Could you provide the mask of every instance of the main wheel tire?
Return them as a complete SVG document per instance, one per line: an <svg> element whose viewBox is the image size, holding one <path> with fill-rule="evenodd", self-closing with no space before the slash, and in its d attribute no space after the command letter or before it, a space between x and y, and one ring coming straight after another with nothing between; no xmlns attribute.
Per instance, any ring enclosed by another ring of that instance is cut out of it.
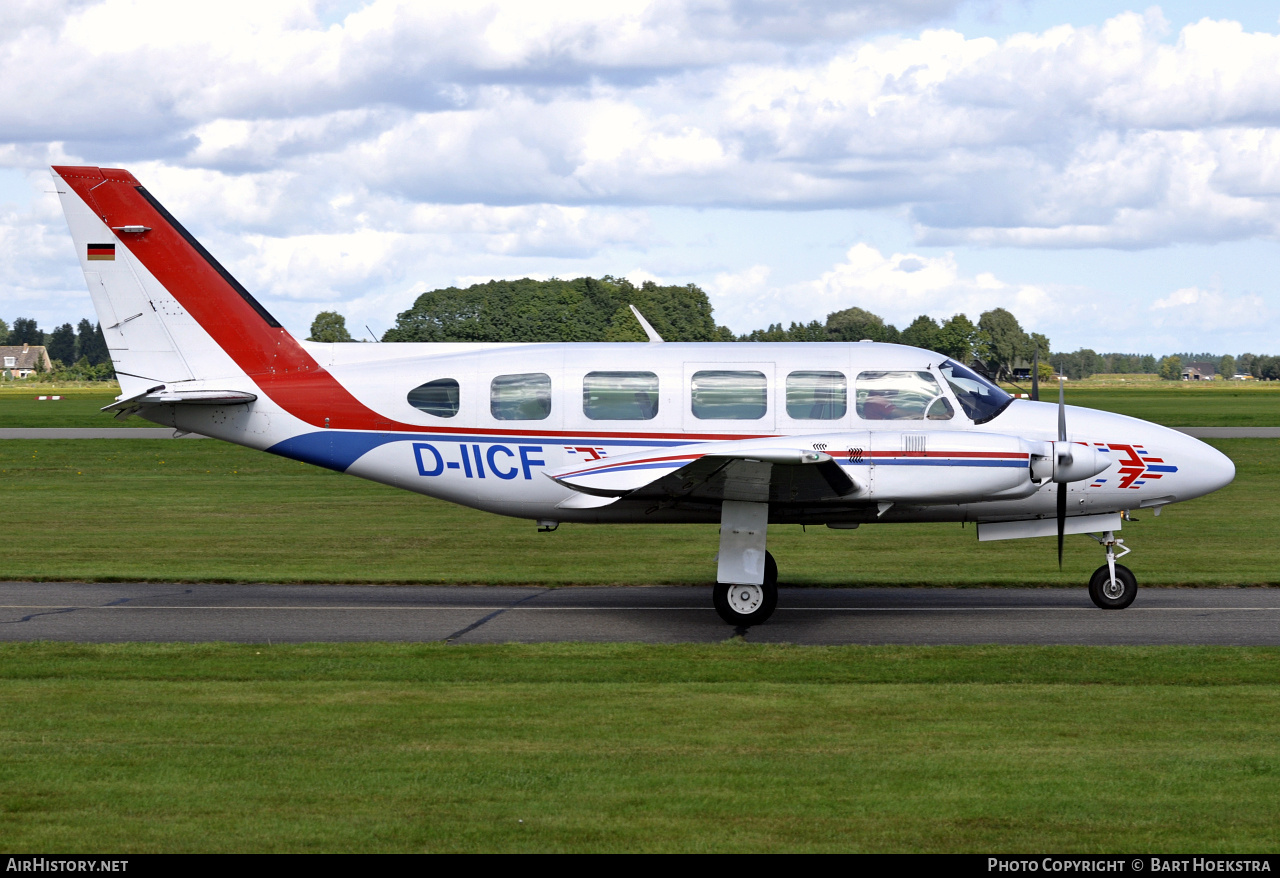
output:
<svg viewBox="0 0 1280 878"><path fill-rule="evenodd" d="M766 584L772 586L776 586L778 579L778 568L775 560L771 553L766 551L764 578Z"/></svg>
<svg viewBox="0 0 1280 878"><path fill-rule="evenodd" d="M1089 596L1096 606L1102 609L1123 609L1132 604L1136 596L1137 584L1136 577L1128 568L1120 564L1115 565L1115 583L1113 587L1108 566L1104 564L1093 573L1089 583Z"/></svg>
<svg viewBox="0 0 1280 878"><path fill-rule="evenodd" d="M736 627L750 626L763 623L770 617L776 608L778 594L776 584L767 581L760 585L749 585L716 583L713 593L713 600L716 611L725 622Z"/></svg>

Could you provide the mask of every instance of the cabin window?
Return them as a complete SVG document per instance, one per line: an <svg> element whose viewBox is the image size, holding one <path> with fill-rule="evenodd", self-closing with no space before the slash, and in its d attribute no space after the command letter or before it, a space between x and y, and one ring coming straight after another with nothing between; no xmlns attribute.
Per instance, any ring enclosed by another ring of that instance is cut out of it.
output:
<svg viewBox="0 0 1280 878"><path fill-rule="evenodd" d="M843 418L847 411L847 396L846 377L843 373L835 371L799 371L788 374L786 382L786 406L788 415L794 419L833 420Z"/></svg>
<svg viewBox="0 0 1280 878"><path fill-rule="evenodd" d="M498 376L491 382L491 413L496 420L542 420L549 416L551 409L551 381L546 373L524 373Z"/></svg>
<svg viewBox="0 0 1280 878"><path fill-rule="evenodd" d="M691 405L693 415L700 419L733 419L743 420L763 418L767 411L767 388L765 375L757 371L736 371L708 370L694 373L691 384L692 400Z"/></svg>
<svg viewBox="0 0 1280 878"><path fill-rule="evenodd" d="M587 418L594 420L649 420L657 416L659 401L659 383L656 373L642 371L620 371L616 372L590 372L583 378L583 411Z"/></svg>
<svg viewBox="0 0 1280 878"><path fill-rule="evenodd" d="M868 420L947 420L953 416L953 410L932 374L927 371L867 371L857 375L856 408L859 417Z"/></svg>
<svg viewBox="0 0 1280 878"><path fill-rule="evenodd" d="M407 394L408 403L417 409L437 417L450 418L455 416L459 409L459 382L450 378L432 380L415 388Z"/></svg>

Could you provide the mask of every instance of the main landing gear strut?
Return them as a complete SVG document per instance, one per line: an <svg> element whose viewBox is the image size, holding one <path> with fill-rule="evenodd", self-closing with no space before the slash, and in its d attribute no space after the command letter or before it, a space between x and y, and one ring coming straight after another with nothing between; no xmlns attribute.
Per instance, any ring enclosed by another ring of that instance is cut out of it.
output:
<svg viewBox="0 0 1280 878"><path fill-rule="evenodd" d="M1101 609L1123 609L1131 605L1136 595L1137 583L1136 578L1129 568L1117 563L1117 559L1127 554L1132 550L1125 546L1123 540L1116 538L1113 531L1106 531L1101 537L1088 535L1105 547L1106 563L1098 568L1091 577L1089 583L1089 594L1092 601ZM1116 546L1121 550L1117 555Z"/></svg>

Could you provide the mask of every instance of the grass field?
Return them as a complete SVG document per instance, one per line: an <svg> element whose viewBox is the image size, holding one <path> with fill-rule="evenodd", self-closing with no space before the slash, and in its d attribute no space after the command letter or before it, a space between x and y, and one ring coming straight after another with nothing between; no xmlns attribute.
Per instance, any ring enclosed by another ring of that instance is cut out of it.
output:
<svg viewBox="0 0 1280 878"><path fill-rule="evenodd" d="M596 584L705 583L714 575L716 525L562 525L556 533L538 534L532 522L494 516L227 444L203 440L7 440L0 443L0 503L48 524L27 527L0 552L0 579ZM1053 538L979 544L972 529L953 525L869 525L850 532L791 525L770 528L770 548L778 560L784 585L933 584L1030 584L1079 586L1103 560L1099 548L1084 536L1068 538L1064 570L1058 572ZM1159 519L1144 511L1123 532L1134 552L1127 560L1142 584L1280 584L1280 508L1272 501L1280 470L1280 440L1223 440L1212 443L1236 460L1238 475L1232 486L1202 499L1169 507Z"/></svg>
<svg viewBox="0 0 1280 878"><path fill-rule="evenodd" d="M561 645L482 647L359 644L293 646L4 644L0 653L0 849L48 854L81 851L725 851L1276 852L1280 819L1280 650L1177 648L789 648L730 643L714 646Z"/></svg>
<svg viewBox="0 0 1280 878"><path fill-rule="evenodd" d="M1280 383L1186 382L1161 382L1131 387L1111 385L1090 385L1085 381L1067 390L1068 404L1115 412L1169 426L1280 426ZM1057 400L1056 387L1041 398Z"/></svg>
<svg viewBox="0 0 1280 878"><path fill-rule="evenodd" d="M389 851L725 851L1276 852L1280 807L1280 649L1191 647L796 647L747 644L735 639L718 645L158 644L0 643L0 852ZM0 552L0 579L542 583L705 583L715 570L716 526L563 526L555 533L212 440L0 441L0 503L27 516ZM1082 584L1102 553L1084 537L1068 539L1065 572L1058 573L1052 539L979 544L970 528L911 524L840 531L771 527L770 545L789 584ZM1280 511L1271 500L1280 472L1280 440L1228 440L1213 442L1237 462L1238 480L1224 490L1124 528L1141 584L1279 583ZM1215 425L1279 398L1262 395L1220 405L1161 388L1148 404L1163 414L1212 411ZM0 395L0 426L90 426L119 423L84 410L84 423L29 422ZM1141 402L1127 388L1115 400Z"/></svg>
<svg viewBox="0 0 1280 878"><path fill-rule="evenodd" d="M135 417L118 422L111 414L101 412L100 408L113 403L120 390L113 382L106 390L101 387L68 387L10 382L0 387L0 428L59 428L156 427L153 423ZM57 401L36 399L41 395L59 395L66 398Z"/></svg>

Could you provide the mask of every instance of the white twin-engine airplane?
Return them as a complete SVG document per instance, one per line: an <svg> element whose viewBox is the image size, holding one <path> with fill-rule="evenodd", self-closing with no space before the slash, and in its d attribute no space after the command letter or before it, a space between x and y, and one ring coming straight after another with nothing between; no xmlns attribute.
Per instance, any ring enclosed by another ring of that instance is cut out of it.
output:
<svg viewBox="0 0 1280 878"><path fill-rule="evenodd" d="M1136 579L1117 559L1130 550L1115 536L1129 510L1188 500L1223 487L1234 479L1234 463L1212 447L1173 430L1121 415L1062 405L1015 399L964 365L925 349L878 343L664 343L639 314L650 344L322 344L296 340L126 170L55 166L55 182L123 392L109 410L224 440L491 512L535 520L543 531L565 522L720 522L715 608L730 625L753 625L768 619L777 604L777 568L765 545L768 524L801 523L843 528L881 522L975 522L979 541L1057 535L1060 564L1063 534L1098 534L1107 559L1089 581L1089 595L1100 608L1125 608L1135 599Z"/></svg>

